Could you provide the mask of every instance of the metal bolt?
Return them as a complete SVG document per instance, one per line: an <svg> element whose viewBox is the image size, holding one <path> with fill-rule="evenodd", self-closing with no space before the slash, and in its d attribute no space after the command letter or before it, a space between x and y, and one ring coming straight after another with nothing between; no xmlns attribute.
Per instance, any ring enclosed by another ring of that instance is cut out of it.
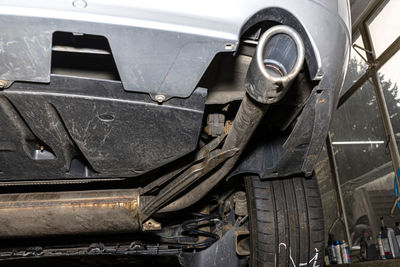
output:
<svg viewBox="0 0 400 267"><path fill-rule="evenodd" d="M0 81L0 88L5 88L7 85L7 81L1 80Z"/></svg>
<svg viewBox="0 0 400 267"><path fill-rule="evenodd" d="M166 98L164 95L156 95L155 98L156 101L160 103L164 102Z"/></svg>

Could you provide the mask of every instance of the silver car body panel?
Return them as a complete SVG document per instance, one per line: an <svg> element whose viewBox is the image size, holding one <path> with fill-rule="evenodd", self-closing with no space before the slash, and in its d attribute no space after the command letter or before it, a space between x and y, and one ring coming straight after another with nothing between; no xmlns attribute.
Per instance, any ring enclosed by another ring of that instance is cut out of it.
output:
<svg viewBox="0 0 400 267"><path fill-rule="evenodd" d="M53 33L57 31L101 35L107 37L123 86L125 90L148 93L153 96L160 94L170 97L187 97L192 93L201 77L217 53L235 51L238 45L242 28L249 19L262 10L273 7L285 10L293 15L300 22L308 37L315 58L305 58L310 66L311 62L316 66L310 69L310 74L313 79L320 79L329 73L331 81L339 80L336 87L340 88L346 68L350 41L348 6L347 0L332 1L328 0L240 0L234 1L222 0L214 1L210 0L196 1L172 0L168 1L156 0L139 1L135 0L85 0L56 1L44 0L0 0L0 79L10 82L23 81L46 83L50 82L52 38Z"/></svg>

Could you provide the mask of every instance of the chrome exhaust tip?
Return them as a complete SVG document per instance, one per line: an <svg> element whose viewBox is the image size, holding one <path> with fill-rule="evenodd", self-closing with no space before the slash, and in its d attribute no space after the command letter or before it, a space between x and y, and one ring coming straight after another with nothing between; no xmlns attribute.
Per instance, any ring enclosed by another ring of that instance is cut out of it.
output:
<svg viewBox="0 0 400 267"><path fill-rule="evenodd" d="M279 25L270 28L261 36L255 53L249 67L246 78L246 90L249 95L258 102L266 104L272 104L282 99L291 84L303 66L305 49L304 44L299 34L291 27L283 25Z"/></svg>

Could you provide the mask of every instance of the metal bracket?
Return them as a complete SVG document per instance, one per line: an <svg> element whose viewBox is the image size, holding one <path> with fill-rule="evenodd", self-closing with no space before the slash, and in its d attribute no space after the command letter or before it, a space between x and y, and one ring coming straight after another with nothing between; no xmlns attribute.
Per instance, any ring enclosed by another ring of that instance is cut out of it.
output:
<svg viewBox="0 0 400 267"><path fill-rule="evenodd" d="M144 232L149 231L157 231L161 230L161 224L158 222L152 219L149 219L142 224L142 229Z"/></svg>

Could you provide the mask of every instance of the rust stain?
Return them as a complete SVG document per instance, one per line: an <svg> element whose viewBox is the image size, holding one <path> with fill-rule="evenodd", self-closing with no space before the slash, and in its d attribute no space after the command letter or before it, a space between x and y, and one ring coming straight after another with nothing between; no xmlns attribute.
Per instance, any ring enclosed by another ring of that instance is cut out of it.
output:
<svg viewBox="0 0 400 267"><path fill-rule="evenodd" d="M18 198L14 201L8 201L0 202L0 210L9 209L24 209L47 208L86 208L109 209L116 209L139 210L139 200L140 196L136 194L131 197L113 197L111 198L106 196L103 198L89 199L85 198L79 199L79 198L54 199L50 199L40 198L36 200L32 199L28 201L18 201Z"/></svg>
<svg viewBox="0 0 400 267"><path fill-rule="evenodd" d="M69 206L72 208L90 208L109 209L122 208L130 210L137 210L138 208L138 204L135 200L127 202L126 201L116 202L108 202L110 203L104 202L87 202L69 203L61 204L61 206Z"/></svg>

